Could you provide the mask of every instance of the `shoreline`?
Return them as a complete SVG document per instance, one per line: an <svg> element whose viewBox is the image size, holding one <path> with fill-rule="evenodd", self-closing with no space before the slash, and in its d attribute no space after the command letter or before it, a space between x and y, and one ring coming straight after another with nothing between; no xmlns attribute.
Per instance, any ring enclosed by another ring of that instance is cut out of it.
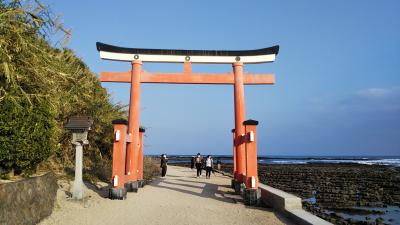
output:
<svg viewBox="0 0 400 225"><path fill-rule="evenodd" d="M260 155L257 157L259 165L298 165L303 164L307 165L314 164L348 164L371 165L380 165L389 166L396 169L400 171L400 156L264 156ZM168 157L170 163L190 163L191 157L193 156L187 155L170 155ZM230 155L213 155L214 161L221 160L223 164L233 164L233 157ZM151 156L154 157L159 157L157 156Z"/></svg>

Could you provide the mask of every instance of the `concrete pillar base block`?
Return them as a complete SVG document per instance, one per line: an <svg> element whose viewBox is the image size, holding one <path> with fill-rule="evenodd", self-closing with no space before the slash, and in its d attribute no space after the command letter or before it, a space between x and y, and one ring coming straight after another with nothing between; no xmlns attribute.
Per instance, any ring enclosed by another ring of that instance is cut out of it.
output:
<svg viewBox="0 0 400 225"><path fill-rule="evenodd" d="M137 181L131 181L125 184L125 188L126 188L128 192L138 192L139 184L139 182Z"/></svg>
<svg viewBox="0 0 400 225"><path fill-rule="evenodd" d="M110 188L109 191L109 198L113 200L117 199L118 200L123 200L127 198L127 192L126 188Z"/></svg>
<svg viewBox="0 0 400 225"><path fill-rule="evenodd" d="M138 186L139 188L143 188L145 184L144 180L138 180Z"/></svg>
<svg viewBox="0 0 400 225"><path fill-rule="evenodd" d="M244 189L243 192L243 198L246 205L254 206L259 204L261 195L259 194L257 189Z"/></svg>
<svg viewBox="0 0 400 225"><path fill-rule="evenodd" d="M241 184L243 183L234 180L232 181L233 183L233 188L235 192L235 194L236 194L240 195L241 193Z"/></svg>
<svg viewBox="0 0 400 225"><path fill-rule="evenodd" d="M234 189L234 185L235 181L233 178L231 181L231 188Z"/></svg>

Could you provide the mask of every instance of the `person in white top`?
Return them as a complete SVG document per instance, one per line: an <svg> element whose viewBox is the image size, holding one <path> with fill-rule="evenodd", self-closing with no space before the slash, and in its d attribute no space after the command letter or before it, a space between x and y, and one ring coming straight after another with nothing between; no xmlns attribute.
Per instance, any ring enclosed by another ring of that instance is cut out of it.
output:
<svg viewBox="0 0 400 225"><path fill-rule="evenodd" d="M205 166L206 170L206 179L210 179L211 172L213 168L213 160L209 154L206 159L205 165L206 167Z"/></svg>

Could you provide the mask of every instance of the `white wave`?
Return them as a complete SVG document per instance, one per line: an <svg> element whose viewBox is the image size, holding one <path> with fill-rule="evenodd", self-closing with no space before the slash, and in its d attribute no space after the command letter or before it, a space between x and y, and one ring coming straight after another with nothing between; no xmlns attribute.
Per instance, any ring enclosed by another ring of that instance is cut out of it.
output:
<svg viewBox="0 0 400 225"><path fill-rule="evenodd" d="M275 160L271 161L271 163L276 164L307 164L307 162L306 161L298 160Z"/></svg>

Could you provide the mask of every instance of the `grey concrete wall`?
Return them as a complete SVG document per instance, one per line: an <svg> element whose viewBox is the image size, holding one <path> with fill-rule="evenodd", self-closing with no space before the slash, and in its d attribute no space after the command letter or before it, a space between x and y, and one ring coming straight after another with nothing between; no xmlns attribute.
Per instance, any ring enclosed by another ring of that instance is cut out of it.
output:
<svg viewBox="0 0 400 225"><path fill-rule="evenodd" d="M261 191L261 200L267 205L273 208L279 212L283 214L289 218L297 224L302 225L332 225L332 224L302 209L302 203L300 198L291 194L275 188L263 184L259 184L259 188Z"/></svg>
<svg viewBox="0 0 400 225"><path fill-rule="evenodd" d="M38 223L38 222L51 214L54 206L57 190L58 188L56 176L52 173L48 173L44 175L36 177L29 178L19 181L4 184L0 184L0 225L6 225L21 224L25 225Z"/></svg>

